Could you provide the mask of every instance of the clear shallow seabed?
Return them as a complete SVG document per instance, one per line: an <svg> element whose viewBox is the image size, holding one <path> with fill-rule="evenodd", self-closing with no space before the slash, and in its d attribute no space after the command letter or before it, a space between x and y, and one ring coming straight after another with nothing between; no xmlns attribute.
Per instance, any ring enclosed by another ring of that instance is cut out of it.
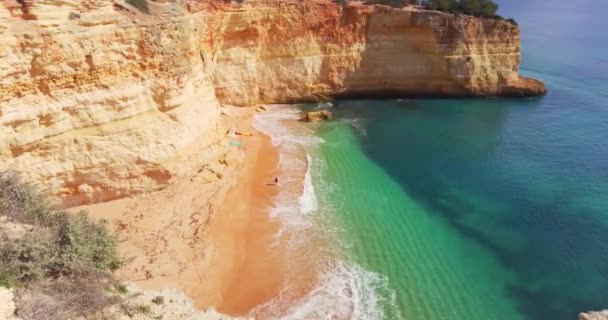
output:
<svg viewBox="0 0 608 320"><path fill-rule="evenodd" d="M323 288L301 304L309 310L294 308L290 319L324 317L333 312L339 317L348 314L357 319L460 319L559 320L576 319L578 312L608 308L608 35L603 21L608 12L603 1L499 1L503 16L516 18L522 28L522 74L545 80L549 92L546 97L531 99L446 99L346 100L333 103L334 120L319 125L314 133L320 142L308 146L315 205L303 211L317 213L317 228L336 230L337 250L343 260L322 279ZM327 301L323 312L319 301ZM310 110L320 106L302 106Z"/></svg>

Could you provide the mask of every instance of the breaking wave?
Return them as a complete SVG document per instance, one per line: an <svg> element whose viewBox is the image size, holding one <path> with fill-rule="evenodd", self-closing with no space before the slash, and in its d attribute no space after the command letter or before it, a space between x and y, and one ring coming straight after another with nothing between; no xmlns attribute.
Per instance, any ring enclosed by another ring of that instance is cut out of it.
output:
<svg viewBox="0 0 608 320"><path fill-rule="evenodd" d="M311 170L312 166L312 161L311 157L309 153L306 154L307 164L307 169L304 178L302 195L301 195L299 200L300 204L300 213L305 214L312 212L317 210L318 205L312 180Z"/></svg>
<svg viewBox="0 0 608 320"><path fill-rule="evenodd" d="M322 158L314 157L316 148L324 141L315 135L314 126L298 121L302 113L297 107L290 105L269 105L269 111L257 115L253 125L259 130L269 135L280 154L279 164L281 172L296 172L305 173L298 175L281 177L281 189L270 214L282 222L282 229L276 234L276 241L281 241L286 231L296 237L289 237L292 246L303 246L311 232L323 234L342 246L347 247L339 239L339 227L326 225L324 215L331 215L331 206L319 203L315 190L316 184L321 184L321 189L332 188L331 183L324 181L315 181L315 169L324 167ZM396 294L389 286L388 280L385 276L369 271L338 253L333 260L319 259L319 274L313 289L306 295L295 300L286 286L280 295L267 303L257 307L252 313L266 319L305 320L324 319L359 319L364 320L387 319L400 319L401 317L395 302Z"/></svg>

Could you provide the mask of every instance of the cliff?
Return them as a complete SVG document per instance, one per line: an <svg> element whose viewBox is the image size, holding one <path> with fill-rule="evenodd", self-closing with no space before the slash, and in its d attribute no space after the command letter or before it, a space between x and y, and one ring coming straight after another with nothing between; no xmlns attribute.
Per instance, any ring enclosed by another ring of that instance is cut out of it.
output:
<svg viewBox="0 0 608 320"><path fill-rule="evenodd" d="M507 22L410 9L403 10L357 4L342 8L329 1L250 2L238 7L199 1L135 1L115 0L17 1L5 0L0 15L0 167L22 171L27 179L41 183L45 190L59 197L65 206L110 200L132 194L162 189L178 177L187 177L222 157L220 143L225 131L222 125L221 104L242 105L306 101L348 96L415 95L483 96L488 95L525 96L545 93L542 82L519 77L519 28Z"/></svg>
<svg viewBox="0 0 608 320"><path fill-rule="evenodd" d="M518 73L520 61L520 29L509 22L406 8L400 9L378 6L353 5L343 8L328 2L305 2L255 8L251 10L225 13L214 18L222 26L216 40L207 51L213 53L213 81L218 99L224 103L241 104L293 102L339 96L384 96L388 95L411 96L485 96L489 95L518 96L538 95L545 92L543 84L535 80L520 77Z"/></svg>

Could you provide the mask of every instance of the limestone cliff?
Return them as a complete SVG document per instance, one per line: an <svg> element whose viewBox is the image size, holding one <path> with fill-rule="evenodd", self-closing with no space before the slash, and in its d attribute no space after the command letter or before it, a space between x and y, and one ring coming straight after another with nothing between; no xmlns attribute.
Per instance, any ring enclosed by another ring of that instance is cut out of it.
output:
<svg viewBox="0 0 608 320"><path fill-rule="evenodd" d="M151 16L135 13L127 6L119 6L110 1L75 1L34 1L28 11L31 20L25 20L4 8L0 9L0 111L0 167L14 169L24 173L30 180L42 182L47 190L60 197L66 205L109 200L137 192L144 192L165 187L175 175L186 175L196 170L213 157L210 147L219 140L219 105L200 58L200 35L204 20L192 15L188 15L177 5L168 3L157 9L160 14Z"/></svg>
<svg viewBox="0 0 608 320"><path fill-rule="evenodd" d="M0 15L0 167L18 170L31 180L41 182L46 190L61 198L65 206L107 200L163 188L176 178L190 175L220 156L218 144L225 131L221 126L221 103L239 105L317 100L338 96L382 95L534 95L544 93L544 86L536 80L519 78L519 28L507 22L410 9L403 10L357 4L342 8L329 1L249 1L242 6L217 4L206 1L152 1L100 0L24 1L4 0Z"/></svg>
<svg viewBox="0 0 608 320"><path fill-rule="evenodd" d="M475 18L409 8L395 9L383 6L353 5L343 8L328 2L307 2L298 5L290 3L279 6L261 6L252 10L229 12L214 18L221 27L216 40L207 51L213 54L214 63L213 80L218 98L223 102L233 104L273 103L313 100L336 96L430 95L481 96L491 95L522 96L543 94L545 90L542 82L519 77L520 51L520 34L517 26L505 21Z"/></svg>

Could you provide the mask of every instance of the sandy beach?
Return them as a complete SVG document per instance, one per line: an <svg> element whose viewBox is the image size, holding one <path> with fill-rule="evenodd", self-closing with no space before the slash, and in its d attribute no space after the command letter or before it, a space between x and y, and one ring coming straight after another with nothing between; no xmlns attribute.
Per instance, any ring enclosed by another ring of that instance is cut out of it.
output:
<svg viewBox="0 0 608 320"><path fill-rule="evenodd" d="M286 243L277 242L276 236L281 227L281 222L268 214L274 205L273 201L284 185L281 181L275 186L274 177L281 179L287 174L279 171L279 153L268 135L255 130L253 126L253 110L226 109L227 119L225 127L231 130L221 147L230 153L222 161L225 166L217 179L204 170L189 179L178 181L162 191L136 197L76 208L87 210L92 217L107 220L120 239L120 252L127 262L117 273L120 279L137 284L140 288L155 290L166 288L176 288L187 294L201 310L212 308L231 316L246 316L257 306L267 303L280 294L283 288L289 285L294 299L310 290L315 279L314 271L305 263L295 263L288 258ZM254 136L234 136L233 131L252 132ZM301 181L304 172L294 172L291 177Z"/></svg>
<svg viewBox="0 0 608 320"><path fill-rule="evenodd" d="M254 136L244 139L245 158L243 166L237 177L238 183L229 193L215 216L215 220L209 232L209 244L206 250L211 251L211 258L206 261L204 269L209 270L202 285L192 288L191 294L199 307L214 306L221 312L233 315L242 315L254 307L269 300L280 292L282 281L282 270L281 253L273 245L273 237L280 227L279 221L273 221L268 214L273 204L273 198L278 194L280 185L274 185L274 178L279 176L278 167L279 156L277 151L272 145L269 137L260 132L255 132ZM249 123L248 131L254 131Z"/></svg>

